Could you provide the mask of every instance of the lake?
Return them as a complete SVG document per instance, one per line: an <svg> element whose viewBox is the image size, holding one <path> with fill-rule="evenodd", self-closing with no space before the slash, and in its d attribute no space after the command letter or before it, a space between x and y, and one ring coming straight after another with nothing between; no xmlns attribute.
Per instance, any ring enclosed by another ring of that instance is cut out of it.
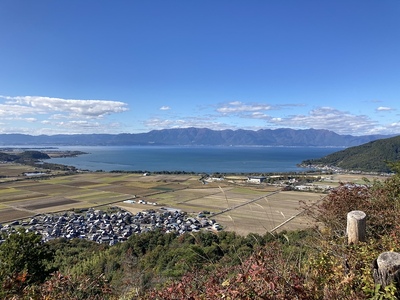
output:
<svg viewBox="0 0 400 300"><path fill-rule="evenodd" d="M46 160L49 162L74 166L80 169L94 171L98 170L109 171L119 170L124 171L180 171L202 173L259 173L282 172L296 172L306 170L296 166L304 160L322 157L334 152L342 150L344 148L308 147L261 147L233 146L229 147L203 146L194 147L174 146L99 146L93 147L75 146L67 147L59 147L59 150L77 150L89 153L77 157L57 158Z"/></svg>

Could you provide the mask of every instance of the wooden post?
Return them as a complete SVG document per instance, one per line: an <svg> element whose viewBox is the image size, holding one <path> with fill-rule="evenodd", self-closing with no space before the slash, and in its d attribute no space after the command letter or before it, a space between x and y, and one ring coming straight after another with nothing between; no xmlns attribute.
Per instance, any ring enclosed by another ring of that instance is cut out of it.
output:
<svg viewBox="0 0 400 300"><path fill-rule="evenodd" d="M382 288L392 283L394 283L398 289L400 285L400 253L394 252L384 252L379 255L377 259L374 260L373 267L373 275L375 284L380 284Z"/></svg>
<svg viewBox="0 0 400 300"><path fill-rule="evenodd" d="M347 228L348 244L351 244L365 241L366 233L366 215L364 212L360 211L352 211L347 214Z"/></svg>

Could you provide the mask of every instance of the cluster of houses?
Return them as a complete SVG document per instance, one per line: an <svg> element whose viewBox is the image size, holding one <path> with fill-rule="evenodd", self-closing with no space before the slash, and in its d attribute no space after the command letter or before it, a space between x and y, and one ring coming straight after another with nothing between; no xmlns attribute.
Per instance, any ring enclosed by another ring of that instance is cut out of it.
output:
<svg viewBox="0 0 400 300"><path fill-rule="evenodd" d="M13 232L19 227L25 228L25 232L34 232L41 235L44 242L58 238L64 238L68 239L77 238L81 238L110 245L125 241L132 235L152 231L158 229L167 233L172 232L178 234L183 234L186 232L195 232L203 229L214 230L222 230L221 226L213 220L208 219L204 213L200 213L195 217L191 217L179 210L163 208L157 211L153 210L145 211L134 214L119 209L112 213L105 212L91 208L82 213L66 212L62 214L49 214L36 216L25 222L15 221L4 226L0 225L0 232L8 234Z"/></svg>

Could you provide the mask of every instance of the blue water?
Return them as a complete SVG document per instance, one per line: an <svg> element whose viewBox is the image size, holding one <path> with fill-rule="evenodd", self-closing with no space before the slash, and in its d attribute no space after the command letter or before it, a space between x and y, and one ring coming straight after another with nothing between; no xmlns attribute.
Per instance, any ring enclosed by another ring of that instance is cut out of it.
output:
<svg viewBox="0 0 400 300"><path fill-rule="evenodd" d="M175 171L217 173L258 173L281 172L297 172L305 170L296 166L303 160L322 157L329 154L344 149L342 148L302 147L195 147L166 146L164 147L154 146L112 146L84 147L59 147L60 150L77 150L89 153L77 157L55 158L48 160L48 162L75 166L80 169L94 171L98 170L109 171L117 170L130 171Z"/></svg>

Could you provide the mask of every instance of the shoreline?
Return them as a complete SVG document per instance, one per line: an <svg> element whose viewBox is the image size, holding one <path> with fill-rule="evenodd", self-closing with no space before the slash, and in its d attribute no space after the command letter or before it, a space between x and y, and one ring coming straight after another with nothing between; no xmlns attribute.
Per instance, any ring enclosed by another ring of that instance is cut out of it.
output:
<svg viewBox="0 0 400 300"><path fill-rule="evenodd" d="M51 158L55 158L76 157L80 155L87 154L89 153L81 151L75 150L62 150L56 147L48 146L50 147L0 147L0 152L6 153L9 154L19 154L28 151L38 151L42 153L46 154Z"/></svg>
<svg viewBox="0 0 400 300"><path fill-rule="evenodd" d="M51 158L61 158L72 157L76 157L80 155L89 154L86 152L80 151L64 150L60 150L50 151L44 150L46 151L41 151L46 154Z"/></svg>

